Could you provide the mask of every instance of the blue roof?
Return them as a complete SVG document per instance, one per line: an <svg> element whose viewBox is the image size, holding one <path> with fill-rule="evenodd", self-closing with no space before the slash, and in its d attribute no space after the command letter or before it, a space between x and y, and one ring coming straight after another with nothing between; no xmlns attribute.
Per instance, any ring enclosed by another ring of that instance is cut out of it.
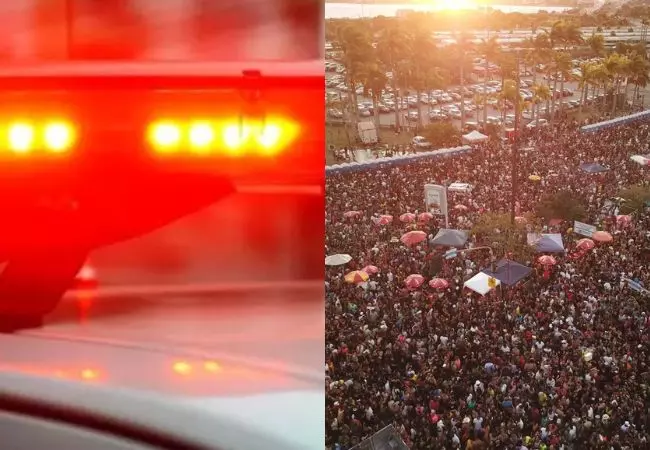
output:
<svg viewBox="0 0 650 450"><path fill-rule="evenodd" d="M473 148L469 146L462 146L454 148L442 149L426 152L390 157L379 158L362 162L356 162L332 165L325 168L326 176L341 173L368 170L378 168L408 164L427 159L435 159L443 157L447 157L458 154L470 152Z"/></svg>
<svg viewBox="0 0 650 450"><path fill-rule="evenodd" d="M532 268L526 266L515 261L503 259L496 263L495 271L487 269L482 270L482 272L490 276L499 280L502 284L510 286L517 283L526 277L532 272Z"/></svg>

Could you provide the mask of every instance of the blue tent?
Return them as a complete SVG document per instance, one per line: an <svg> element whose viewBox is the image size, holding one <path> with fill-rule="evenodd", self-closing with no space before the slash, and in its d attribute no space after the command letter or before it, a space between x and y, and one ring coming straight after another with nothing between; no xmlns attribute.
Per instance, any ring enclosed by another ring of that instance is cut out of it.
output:
<svg viewBox="0 0 650 450"><path fill-rule="evenodd" d="M502 259L496 263L495 271L484 269L482 272L500 281L504 285L510 286L514 285L526 277L532 272L532 268L526 266L514 261L506 259Z"/></svg>
<svg viewBox="0 0 650 450"><path fill-rule="evenodd" d="M432 245L439 245L446 246L455 247L459 248L464 246L468 239L468 234L466 231L451 229L440 229L436 235L431 242Z"/></svg>
<svg viewBox="0 0 650 450"><path fill-rule="evenodd" d="M580 169L585 172L588 173L599 173L608 171L609 169L606 167L596 163L586 163L580 165Z"/></svg>
<svg viewBox="0 0 650 450"><path fill-rule="evenodd" d="M534 246L537 252L544 253L561 253L565 251L561 234L542 234L528 233L527 238L528 245Z"/></svg>

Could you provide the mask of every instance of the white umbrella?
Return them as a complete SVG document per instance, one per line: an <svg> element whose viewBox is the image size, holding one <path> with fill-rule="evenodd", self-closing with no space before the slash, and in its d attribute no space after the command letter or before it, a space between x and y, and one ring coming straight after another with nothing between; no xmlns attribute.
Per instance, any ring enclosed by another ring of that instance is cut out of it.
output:
<svg viewBox="0 0 650 450"><path fill-rule="evenodd" d="M347 254L333 254L335 255L326 256L325 261L325 265L328 266L337 266L346 264L352 260L351 256Z"/></svg>

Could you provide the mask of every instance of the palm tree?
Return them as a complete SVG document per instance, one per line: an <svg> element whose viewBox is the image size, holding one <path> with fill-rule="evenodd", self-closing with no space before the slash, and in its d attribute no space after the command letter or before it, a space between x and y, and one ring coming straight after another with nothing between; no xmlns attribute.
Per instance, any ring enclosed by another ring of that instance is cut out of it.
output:
<svg viewBox="0 0 650 450"><path fill-rule="evenodd" d="M485 69L483 91L484 95L483 100L483 119L486 124L487 121L487 101L488 97L487 92L488 91L487 84L489 78L490 72L489 66L490 62L495 61L502 50L495 35L486 40L483 40L479 47L479 51L483 54L485 61Z"/></svg>
<svg viewBox="0 0 650 450"><path fill-rule="evenodd" d="M635 102L639 97L639 92L640 88L645 88L650 82L650 62L641 55L636 55L632 60L629 67L630 82L635 86L633 93L633 98Z"/></svg>
<svg viewBox="0 0 650 450"><path fill-rule="evenodd" d="M413 31L410 37L410 45L409 43L410 54L408 61L409 83L408 87L412 89L416 92L418 108L418 124L424 127L424 114L422 114L422 109L421 94L433 87L438 87L442 85L442 77L439 70L435 68L437 50L430 31L424 28L420 28Z"/></svg>
<svg viewBox="0 0 650 450"><path fill-rule="evenodd" d="M456 42L454 48L458 57L459 71L459 83L461 99L460 107L461 115L461 130L464 129L465 119L465 77L466 53L471 49L472 45L470 36L464 32L458 33L455 38Z"/></svg>
<svg viewBox="0 0 650 450"><path fill-rule="evenodd" d="M364 95L370 96L373 104L374 120L376 129L379 130L380 123L379 114L379 104L383 90L385 89L388 82L388 79L384 70L376 63L369 63L365 69L365 73L363 75L362 82L364 89Z"/></svg>
<svg viewBox="0 0 650 450"><path fill-rule="evenodd" d="M382 29L377 39L376 48L376 53L379 60L386 69L391 75L391 86L396 97L399 97L399 68L404 62L409 52L407 41L404 34L406 30L402 29L392 22L393 25ZM395 120L396 128L398 131L400 127L399 98L396 98L395 107Z"/></svg>
<svg viewBox="0 0 650 450"><path fill-rule="evenodd" d="M580 66L580 76L578 80L578 86L581 92L580 96L580 100L579 113L581 114L585 103L587 98L588 88L594 76L594 72L595 64L591 63L582 63Z"/></svg>
<svg viewBox="0 0 650 450"><path fill-rule="evenodd" d="M513 104L516 112L520 115L514 119L520 121L523 108L523 99L520 92L520 89L516 81L511 79L509 79L504 81L503 88L500 96L504 106L503 107L502 118L505 123L505 112L506 110L505 105L507 101Z"/></svg>
<svg viewBox="0 0 650 450"><path fill-rule="evenodd" d="M539 115L539 105L544 102L548 102L551 97L551 93L548 85L544 84L540 84L538 85L533 85L533 103L536 107L533 113L533 119L537 119Z"/></svg>
<svg viewBox="0 0 650 450"><path fill-rule="evenodd" d="M589 38L587 38L586 42L590 49L591 53L593 57L601 57L605 52L605 42L603 34L597 34L593 33Z"/></svg>
<svg viewBox="0 0 650 450"><path fill-rule="evenodd" d="M561 95L560 99L559 110L560 116L562 115L564 102L562 102L562 95L564 91L564 85L565 81L571 77L572 59L570 54L565 52L557 52L555 60L556 82L558 77L560 78L560 91Z"/></svg>
<svg viewBox="0 0 650 450"><path fill-rule="evenodd" d="M610 77L612 98L612 107L611 111L612 115L615 113L620 89L623 79L627 72L630 60L625 56L614 53L607 57L603 63Z"/></svg>
<svg viewBox="0 0 650 450"><path fill-rule="evenodd" d="M358 105L356 89L358 85L362 80L366 71L367 64L373 59L374 53L374 49L370 40L365 32L361 27L355 26L344 26L338 30L335 41L333 39L333 44L337 50L341 53L340 63L345 67L345 83L349 90L350 94L348 98L349 102L344 111L348 117L346 121L356 134L358 119Z"/></svg>

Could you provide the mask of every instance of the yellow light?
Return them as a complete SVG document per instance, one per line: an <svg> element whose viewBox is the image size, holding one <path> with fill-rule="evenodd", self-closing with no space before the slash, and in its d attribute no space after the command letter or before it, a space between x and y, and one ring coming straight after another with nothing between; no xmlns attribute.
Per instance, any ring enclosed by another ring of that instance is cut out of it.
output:
<svg viewBox="0 0 650 450"><path fill-rule="evenodd" d="M58 153L67 150L72 146L74 139L74 128L69 124L61 122L57 122L46 125L44 133L45 144L47 148L54 152Z"/></svg>
<svg viewBox="0 0 650 450"><path fill-rule="evenodd" d="M191 365L186 362L180 361L182 362L176 362L173 366L173 370L177 373L182 375L186 375L190 373L192 369Z"/></svg>
<svg viewBox="0 0 650 450"><path fill-rule="evenodd" d="M17 153L27 153L33 148L34 140L34 128L32 125L23 123L17 123L10 126L8 132L9 146L11 150Z"/></svg>
<svg viewBox="0 0 650 450"><path fill-rule="evenodd" d="M275 155L279 153L292 143L298 133L298 129L297 125L289 121L278 119L270 118L267 122L259 127L255 137L261 154L269 156Z"/></svg>
<svg viewBox="0 0 650 450"><path fill-rule="evenodd" d="M250 127L246 125L229 125L224 130L224 134L223 136L224 142L230 153L234 155L241 154L244 146L246 145L250 136Z"/></svg>
<svg viewBox="0 0 650 450"><path fill-rule="evenodd" d="M95 370L89 369L83 369L81 373L81 378L85 380L92 380L98 378L98 374Z"/></svg>
<svg viewBox="0 0 650 450"><path fill-rule="evenodd" d="M161 122L153 125L150 129L149 136L155 148L161 151L166 152L172 151L178 148L181 140L181 130L179 126L171 122Z"/></svg>
<svg viewBox="0 0 650 450"><path fill-rule="evenodd" d="M212 125L207 122L200 122L190 125L189 134L190 145L197 150L206 150L210 148L214 142L215 138L215 134Z"/></svg>
<svg viewBox="0 0 650 450"><path fill-rule="evenodd" d="M212 361L206 361L204 364L204 368L207 372L216 373L221 371L221 367L218 362Z"/></svg>
<svg viewBox="0 0 650 450"><path fill-rule="evenodd" d="M258 142L262 148L263 152L266 154L270 154L274 153L279 149L279 145L282 135L282 130L278 125L274 124L265 125L258 136Z"/></svg>

